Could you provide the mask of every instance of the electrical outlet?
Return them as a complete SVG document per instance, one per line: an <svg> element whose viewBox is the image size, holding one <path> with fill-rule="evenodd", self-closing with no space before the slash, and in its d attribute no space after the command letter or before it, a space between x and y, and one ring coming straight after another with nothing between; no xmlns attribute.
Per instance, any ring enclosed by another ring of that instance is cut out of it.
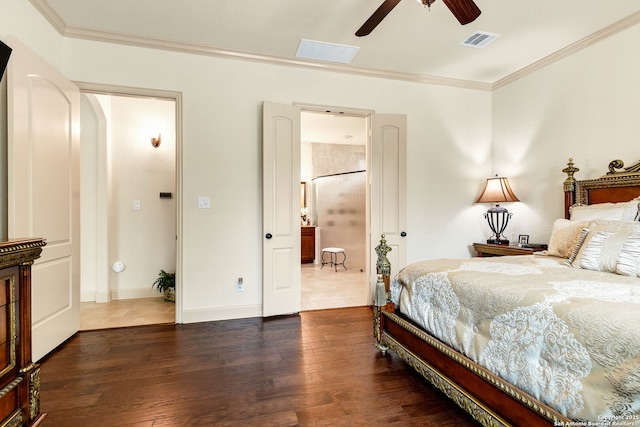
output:
<svg viewBox="0 0 640 427"><path fill-rule="evenodd" d="M236 286L236 292L243 292L244 289L243 278L241 277L237 279Z"/></svg>
<svg viewBox="0 0 640 427"><path fill-rule="evenodd" d="M198 208L201 209L209 209L211 206L211 201L210 197L206 196L201 196L199 197L198 198Z"/></svg>

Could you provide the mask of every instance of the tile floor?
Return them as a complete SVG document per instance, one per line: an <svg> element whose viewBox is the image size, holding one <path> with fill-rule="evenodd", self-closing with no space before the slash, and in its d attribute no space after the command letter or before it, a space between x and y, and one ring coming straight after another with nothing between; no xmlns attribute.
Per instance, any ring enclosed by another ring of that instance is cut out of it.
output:
<svg viewBox="0 0 640 427"><path fill-rule="evenodd" d="M140 298L134 299L114 300L108 303L82 302L80 310L80 330L90 330L142 325L150 324L175 323L175 304L164 300L161 296L156 298Z"/></svg>
<svg viewBox="0 0 640 427"><path fill-rule="evenodd" d="M320 264L303 264L301 269L302 285L302 299L301 303L303 311L332 308L337 308L369 305L369 298L367 274L358 270L350 269L346 270L338 264L337 271L327 265L322 269Z"/></svg>
<svg viewBox="0 0 640 427"><path fill-rule="evenodd" d="M358 270L346 270L339 265L337 271L327 266L321 269L321 264L303 264L301 268L302 284L302 311L369 305L367 274ZM85 302L81 303L81 330L90 330L150 324L171 323L175 321L175 308L174 303L165 301L160 297L123 300L115 300L109 303L103 303Z"/></svg>

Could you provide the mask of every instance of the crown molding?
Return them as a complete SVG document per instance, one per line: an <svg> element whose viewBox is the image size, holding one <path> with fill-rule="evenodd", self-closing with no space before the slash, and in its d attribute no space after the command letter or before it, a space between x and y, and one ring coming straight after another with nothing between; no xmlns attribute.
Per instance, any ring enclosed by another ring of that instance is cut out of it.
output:
<svg viewBox="0 0 640 427"><path fill-rule="evenodd" d="M640 23L640 11L620 20L568 46L509 75L493 83L492 88L494 90L498 89L536 72L541 69L579 52L603 40L621 32Z"/></svg>
<svg viewBox="0 0 640 427"><path fill-rule="evenodd" d="M41 15L61 34L66 26L65 22L55 10L50 6L46 0L30 0L30 2Z"/></svg>
<svg viewBox="0 0 640 427"><path fill-rule="evenodd" d="M49 6L46 0L29 0L33 5L60 34L65 37L111 43L183 53L257 62L371 77L421 83L426 84L484 91L493 91L508 85L578 52L624 30L640 23L640 11L628 16L576 42L494 82L490 83L409 73L405 73L348 66L318 61L294 59L187 43L164 40L160 40L137 36L91 30L67 26L63 19Z"/></svg>
<svg viewBox="0 0 640 427"><path fill-rule="evenodd" d="M59 33L65 37L148 48L184 53L258 62L357 75L378 78L390 79L475 90L492 91L492 85L487 83L425 75L371 69L335 64L319 61L294 59L214 47L166 40L160 40L130 35L108 32L104 32L68 26L64 21L48 4L46 0L29 0L33 5L55 29Z"/></svg>
<svg viewBox="0 0 640 427"><path fill-rule="evenodd" d="M329 63L319 61L294 59L242 51L218 48L209 46L149 38L106 32L102 32L71 27L65 27L63 31L57 30L65 37L126 45L137 47L157 49L182 53L210 56L239 60L245 60L264 63L335 72L370 77L389 79L460 88L488 91L492 90L492 85L487 83L423 75L371 69Z"/></svg>

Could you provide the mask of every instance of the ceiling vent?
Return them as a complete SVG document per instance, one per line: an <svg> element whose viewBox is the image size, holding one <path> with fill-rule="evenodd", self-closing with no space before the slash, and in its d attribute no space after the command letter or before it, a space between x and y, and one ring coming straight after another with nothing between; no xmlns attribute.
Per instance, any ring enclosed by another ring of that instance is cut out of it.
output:
<svg viewBox="0 0 640 427"><path fill-rule="evenodd" d="M487 32L477 31L465 40L459 44L466 46L478 48L482 48L497 39L501 35L489 33Z"/></svg>
<svg viewBox="0 0 640 427"><path fill-rule="evenodd" d="M310 40L302 39L296 53L296 57L301 58L349 64L359 49L359 47L346 45L335 44Z"/></svg>

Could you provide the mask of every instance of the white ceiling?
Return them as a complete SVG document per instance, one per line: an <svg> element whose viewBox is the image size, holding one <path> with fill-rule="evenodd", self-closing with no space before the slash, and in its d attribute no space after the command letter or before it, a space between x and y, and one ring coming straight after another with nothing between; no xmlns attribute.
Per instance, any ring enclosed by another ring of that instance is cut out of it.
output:
<svg viewBox="0 0 640 427"><path fill-rule="evenodd" d="M336 71L486 90L491 90L556 60L640 22L640 0L474 0L483 13L473 22L462 27L440 0L427 9L415 0L402 0L372 33L365 37L356 37L354 33L384 0L29 0L63 36L234 58L332 70ZM301 38L360 47L353 60L348 65L300 59L295 57ZM499 34L499 38L482 49L460 46L461 42L477 31ZM349 134L350 130L338 130L339 135Z"/></svg>
<svg viewBox="0 0 640 427"><path fill-rule="evenodd" d="M540 61L546 61L568 48L573 49L640 22L640 0L475 0L482 13L473 23L461 26L442 1L436 1L429 10L415 0L402 0L370 35L359 38L353 34L384 0L30 0L61 34L68 36L234 57L281 62L396 78L457 85L475 85L489 89L498 82ZM295 59L295 54L301 38L360 47L350 65L340 65ZM495 33L502 36L482 50L458 45L476 31Z"/></svg>

